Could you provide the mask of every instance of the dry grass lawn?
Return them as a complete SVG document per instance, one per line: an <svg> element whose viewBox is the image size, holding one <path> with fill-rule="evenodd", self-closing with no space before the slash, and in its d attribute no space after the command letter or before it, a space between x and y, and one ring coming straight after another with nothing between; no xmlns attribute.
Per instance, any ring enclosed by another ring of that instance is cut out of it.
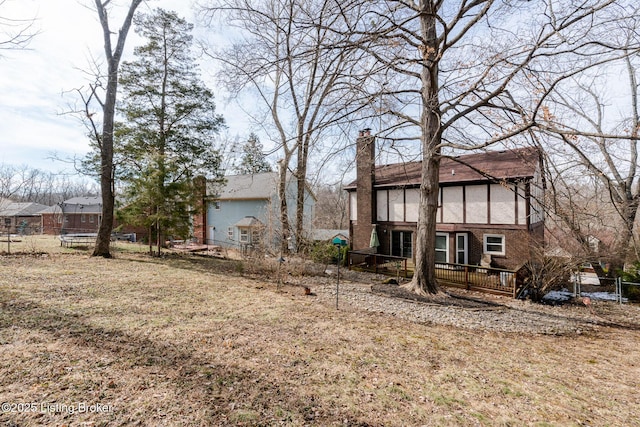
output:
<svg viewBox="0 0 640 427"><path fill-rule="evenodd" d="M557 336L502 334L419 324L345 307L338 311L314 297L304 296L301 289L242 277L238 262L184 256L155 259L120 248L114 260L90 258L85 251L61 249L47 255L0 256L0 425L53 425L209 425L492 426L496 425L571 426L640 426L640 330L607 327L586 335Z"/></svg>

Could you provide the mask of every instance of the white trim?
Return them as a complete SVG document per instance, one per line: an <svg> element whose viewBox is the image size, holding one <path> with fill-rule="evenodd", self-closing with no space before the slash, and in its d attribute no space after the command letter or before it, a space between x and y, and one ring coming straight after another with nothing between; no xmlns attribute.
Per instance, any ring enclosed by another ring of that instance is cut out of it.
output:
<svg viewBox="0 0 640 427"><path fill-rule="evenodd" d="M494 255L505 255L505 248L506 244L505 240L505 236L501 234L483 234L483 253ZM500 251L494 250L489 250L488 247L490 245L495 246L500 245L502 249ZM496 242L488 243L488 238L498 238L502 241L499 243Z"/></svg>
<svg viewBox="0 0 640 427"><path fill-rule="evenodd" d="M445 258L444 263L449 263L449 233L436 232L436 243L438 237L444 237L445 239L445 247L446 248L442 249L435 248L436 254L439 252L445 252ZM440 262L444 262L442 261L437 261L436 259L436 263Z"/></svg>
<svg viewBox="0 0 640 427"><path fill-rule="evenodd" d="M462 248L463 256L463 260L462 264L468 264L468 234L466 233L456 233L455 238L456 249L455 256L455 260L457 264L458 262L458 255L461 251L461 249L458 244L458 240L461 236L464 240L464 247Z"/></svg>

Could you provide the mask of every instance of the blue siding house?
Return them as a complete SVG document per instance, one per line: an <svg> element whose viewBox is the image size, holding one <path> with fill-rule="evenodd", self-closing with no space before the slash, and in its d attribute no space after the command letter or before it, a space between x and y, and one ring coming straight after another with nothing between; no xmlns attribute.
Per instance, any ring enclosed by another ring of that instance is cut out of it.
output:
<svg viewBox="0 0 640 427"><path fill-rule="evenodd" d="M263 245L267 248L278 248L281 236L279 209L280 203L277 192L278 172L264 172L266 173L225 176L225 184L206 183L205 210L200 234L207 244L243 248ZM295 228L295 209L297 189L296 180L289 178L287 189L287 204L291 226ZM304 206L305 224L309 224L309 234L315 205L315 197L307 186Z"/></svg>

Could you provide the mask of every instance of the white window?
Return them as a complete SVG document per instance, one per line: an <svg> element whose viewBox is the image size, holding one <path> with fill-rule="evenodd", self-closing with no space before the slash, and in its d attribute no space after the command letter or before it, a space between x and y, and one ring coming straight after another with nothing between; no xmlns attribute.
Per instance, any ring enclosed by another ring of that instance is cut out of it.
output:
<svg viewBox="0 0 640 427"><path fill-rule="evenodd" d="M89 221L90 223L94 223L95 220L94 215L90 215L89 217Z"/></svg>
<svg viewBox="0 0 640 427"><path fill-rule="evenodd" d="M228 238L232 240L233 240L234 236L234 228L232 227L228 227Z"/></svg>
<svg viewBox="0 0 640 427"><path fill-rule="evenodd" d="M240 242L247 243L249 242L249 230L245 228L241 228L240 230L239 228L240 236Z"/></svg>
<svg viewBox="0 0 640 427"><path fill-rule="evenodd" d="M467 248L468 246L468 235L465 233L456 233L456 264L468 264L468 252Z"/></svg>
<svg viewBox="0 0 640 427"><path fill-rule="evenodd" d="M81 222L84 223L86 222L86 218L84 214L81 214Z"/></svg>
<svg viewBox="0 0 640 427"><path fill-rule="evenodd" d="M436 263L449 263L449 237L448 233L436 233L435 258Z"/></svg>
<svg viewBox="0 0 640 427"><path fill-rule="evenodd" d="M483 249L484 253L496 255L505 255L505 235L489 234L485 234L483 237Z"/></svg>

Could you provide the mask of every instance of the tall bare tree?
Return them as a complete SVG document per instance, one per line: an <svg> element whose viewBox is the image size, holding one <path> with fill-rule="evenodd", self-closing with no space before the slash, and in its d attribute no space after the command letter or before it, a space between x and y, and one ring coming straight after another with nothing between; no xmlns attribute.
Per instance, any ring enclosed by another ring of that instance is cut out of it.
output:
<svg viewBox="0 0 640 427"><path fill-rule="evenodd" d="M439 182L439 167L444 148L461 149L479 149L505 142L535 126L543 101L558 81L593 66L592 61L583 60L603 54L607 47L584 37L593 29L606 24L606 19L599 16L610 8L625 7L612 0L550 0L534 2L489 0L466 1L418 0L376 0L364 2L354 1L336 2L335 8L344 14L348 32L342 32L348 44L355 45L367 52L370 60L380 65L371 68L384 70L386 91L381 91L385 113L394 116L398 124L392 129L396 137L407 139L419 135L422 164L419 217L416 238L416 271L409 288L419 293L437 293L438 288L435 276L435 245ZM544 92L532 92L525 90L540 78L552 78ZM554 75L546 73L550 58L557 62ZM352 19L355 10L359 19Z"/></svg>
<svg viewBox="0 0 640 427"><path fill-rule="evenodd" d="M98 193L95 183L85 180L74 179L69 175L44 171L24 165L18 166L0 163L0 199L8 199L14 202L33 202L48 205L53 205L72 197L94 195Z"/></svg>
<svg viewBox="0 0 640 427"><path fill-rule="evenodd" d="M348 199L347 192L343 189L341 185L331 185L322 183L315 186L315 193L317 200L315 206L314 225L317 228L334 229L344 229L348 228Z"/></svg>
<svg viewBox="0 0 640 427"><path fill-rule="evenodd" d="M346 121L353 108L353 100L344 90L352 70L360 66L352 51L343 47L336 50L333 29L340 17L336 13L332 2L314 0L301 2L293 0L258 1L240 0L211 0L202 2L207 16L212 17L219 12L224 19L225 24L240 30L242 36L230 48L210 54L224 64L219 75L226 88L234 95L244 92L255 96L265 113L264 117L256 115L258 123L266 128L269 134L277 136L276 143L282 151L278 189L280 204L280 221L283 234L282 251L287 252L287 238L292 236L298 247L304 242L305 216L304 211L309 159L316 144L330 126ZM294 227L291 223L286 194L288 170L292 172L297 182L297 195Z"/></svg>
<svg viewBox="0 0 640 427"><path fill-rule="evenodd" d="M558 92L549 100L558 115L548 112L545 130L552 140L547 144L551 161L565 163L570 162L582 175L598 180L608 196L600 201L613 207L614 217L600 219L601 223L615 225L614 240L609 252L610 260L617 267L621 267L631 254L637 260L640 256L640 246L635 239L636 220L640 203L640 172L638 168L638 133L640 129L640 121L638 95L638 64L633 63L638 57L628 56L622 59L624 72L616 74L615 81L621 81L620 77L626 77L628 90L614 104L607 100L606 90L612 86L603 83L604 74L585 83L577 81L563 92ZM563 217L568 224L573 215ZM596 186L592 184L590 192L595 193ZM578 240L583 240L586 235L577 235ZM570 194L563 199L570 199Z"/></svg>
<svg viewBox="0 0 640 427"><path fill-rule="evenodd" d="M107 63L107 70L104 97L100 102L102 109L102 128L100 132L96 130L95 135L100 153L100 182L102 201L102 220L99 228L93 255L107 258L111 258L110 247L111 234L114 222L115 185L113 161L114 127L116 100L118 85L118 71L128 33L136 10L143 0L131 0L121 27L117 34L115 46L113 44L112 38L114 34L110 27L109 17L111 0L95 0L95 5L103 33L105 59ZM91 97L97 96L97 87L93 87Z"/></svg>

